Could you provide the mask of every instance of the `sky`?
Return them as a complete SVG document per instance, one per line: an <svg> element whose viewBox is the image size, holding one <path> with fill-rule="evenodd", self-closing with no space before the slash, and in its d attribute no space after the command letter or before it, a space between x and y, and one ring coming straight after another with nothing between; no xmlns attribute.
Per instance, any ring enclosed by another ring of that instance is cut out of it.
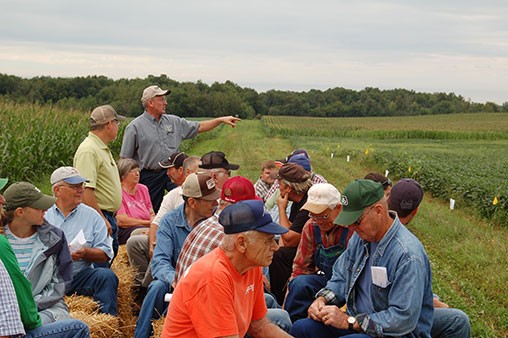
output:
<svg viewBox="0 0 508 338"><path fill-rule="evenodd" d="M146 0L142 1L118 0L86 1L52 0L0 0L0 73L15 75L28 78L36 76L68 77L94 75L103 75L114 79L135 78L164 74L178 82L199 81L207 83L231 81L241 86L263 92L271 89L299 91L340 87L357 90L372 87L383 89L403 88L420 92L452 92L474 102L493 102L502 104L508 101L508 1L504 0L350 0L282 0L230 1L226 0L200 1Z"/></svg>

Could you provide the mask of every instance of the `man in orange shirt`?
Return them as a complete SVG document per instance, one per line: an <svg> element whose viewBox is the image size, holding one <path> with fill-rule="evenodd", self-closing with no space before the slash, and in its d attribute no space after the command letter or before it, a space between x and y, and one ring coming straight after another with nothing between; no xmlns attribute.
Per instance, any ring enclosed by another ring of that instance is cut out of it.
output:
<svg viewBox="0 0 508 338"><path fill-rule="evenodd" d="M219 222L224 228L225 236L220 246L191 265L178 284L171 300L163 330L162 337L244 337L246 333L254 337L291 337L269 320L266 315L267 309L264 299L262 267L271 264L274 252L278 250L278 245L275 240L275 235L286 233L287 229L272 221L271 216L265 212L263 202L258 200L246 200L226 207L219 216Z"/></svg>

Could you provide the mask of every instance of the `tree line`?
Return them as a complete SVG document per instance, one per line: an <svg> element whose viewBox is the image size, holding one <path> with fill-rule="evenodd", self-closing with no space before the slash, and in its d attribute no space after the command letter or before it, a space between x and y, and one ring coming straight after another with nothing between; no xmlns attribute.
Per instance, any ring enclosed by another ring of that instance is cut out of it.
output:
<svg viewBox="0 0 508 338"><path fill-rule="evenodd" d="M508 101L501 105L492 102L480 103L473 102L453 93L425 93L404 89L383 90L376 88L367 88L357 91L340 87L323 90L314 89L304 92L273 90L259 93L251 88L243 88L229 80L223 83L216 82L210 85L200 82L178 82L163 74L159 76L150 75L146 78L124 79L113 80L104 76L93 76L66 78L45 76L26 78L0 73L0 96L16 102L51 104L64 109L76 109L88 112L98 105L112 104L119 113L132 117L137 116L143 111L140 101L142 90L149 85L156 84L163 88L172 89L167 111L180 116L191 117L214 117L226 115L237 115L242 118L253 118L265 115L309 116L322 117L359 117L443 114L485 112L508 112Z"/></svg>

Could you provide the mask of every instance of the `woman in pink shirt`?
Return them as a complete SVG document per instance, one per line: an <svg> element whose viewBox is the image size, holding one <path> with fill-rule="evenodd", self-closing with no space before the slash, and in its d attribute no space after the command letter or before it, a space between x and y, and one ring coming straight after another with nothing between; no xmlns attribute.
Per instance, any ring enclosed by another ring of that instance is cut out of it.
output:
<svg viewBox="0 0 508 338"><path fill-rule="evenodd" d="M139 184L140 174L140 168L134 159L120 159L118 163L118 168L121 181L122 191L122 206L118 211L116 216L119 228L118 236L119 244L125 244L133 231L141 228L147 231L155 215L150 198L148 189L144 184Z"/></svg>

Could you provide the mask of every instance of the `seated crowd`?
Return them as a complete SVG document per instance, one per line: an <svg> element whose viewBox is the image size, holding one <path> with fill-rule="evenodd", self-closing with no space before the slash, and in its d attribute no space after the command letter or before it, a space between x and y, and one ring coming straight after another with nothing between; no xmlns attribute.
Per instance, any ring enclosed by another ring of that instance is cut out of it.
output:
<svg viewBox="0 0 508 338"><path fill-rule="evenodd" d="M10 185L0 197L2 210L0 236L0 337L88 337L91 331L82 321L71 318L64 296L75 294L92 297L100 305L99 312L118 316L118 278L110 267L120 245L125 244L130 265L135 269L134 288L139 313L133 336L140 338L152 337L154 320L164 317L162 337L440 337L470 337L470 320L462 310L451 308L433 293L430 262L422 243L405 227L416 215L424 194L421 184L411 179L403 179L395 184L379 173L371 173L348 184L342 193L322 176L313 171L308 151L299 148L281 161L266 160L260 166L260 177L255 183L244 177L231 175L240 165L230 163L222 151L212 151L199 157L178 151L160 160L153 176L163 172L171 180L173 189L155 203L149 187L139 183L142 172L138 159L121 158L117 165L108 154L93 157L88 148L92 142L106 144L116 137L119 115L108 107L92 112L89 144L77 151L74 165L57 168L50 177L53 196L46 195L29 182L17 182ZM99 172L89 166L91 160L102 163ZM0 178L0 190L6 186L8 180ZM99 176L105 174L109 181L106 185ZM198 132L198 125L192 125L193 134Z"/></svg>

